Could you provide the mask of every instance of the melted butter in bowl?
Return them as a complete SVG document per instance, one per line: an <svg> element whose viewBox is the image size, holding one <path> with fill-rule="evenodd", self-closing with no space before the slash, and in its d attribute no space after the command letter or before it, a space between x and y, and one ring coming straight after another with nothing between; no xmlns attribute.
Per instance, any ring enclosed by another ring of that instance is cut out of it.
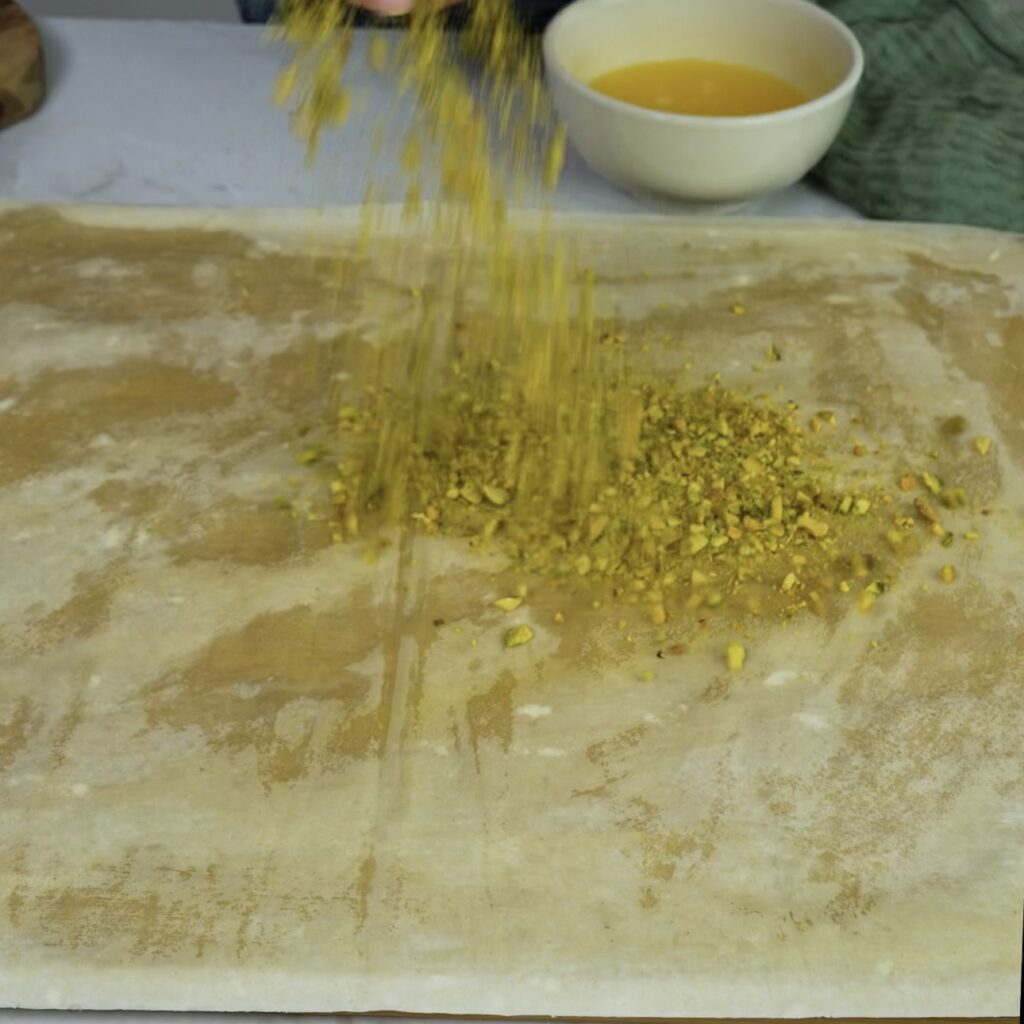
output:
<svg viewBox="0 0 1024 1024"><path fill-rule="evenodd" d="M634 63L602 74L589 83L592 89L614 99L640 107L664 112L700 116L749 116L787 109L807 102L811 97L778 75L743 64L691 58Z"/></svg>

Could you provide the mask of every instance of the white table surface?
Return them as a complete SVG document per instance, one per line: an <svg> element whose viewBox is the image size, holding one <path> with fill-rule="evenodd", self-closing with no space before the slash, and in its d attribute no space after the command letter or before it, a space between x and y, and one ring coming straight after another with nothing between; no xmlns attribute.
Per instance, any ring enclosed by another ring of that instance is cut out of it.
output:
<svg viewBox="0 0 1024 1024"><path fill-rule="evenodd" d="M290 136L287 118L268 101L282 55L267 47L262 29L249 26L185 22L84 20L57 18L41 21L48 66L49 93L45 105L33 117L0 133L0 198L34 202L80 202L212 206L312 206L361 202L370 169L367 125L394 104L385 86L373 86L358 57L353 62L354 82L365 87L365 112L340 136L329 141L316 168L306 171L302 146ZM621 193L593 174L571 153L553 205L565 211L648 212L657 208ZM809 185L800 185L748 207L744 213L771 216L856 216L851 210ZM64 1013L0 1010L0 1024L169 1024L179 1015L126 1013ZM194 1014L188 1024L220 1024L234 1020L230 1015ZM246 1014L244 1024L267 1024L275 1015ZM310 1024L320 1024L320 1018L303 1017Z"/></svg>

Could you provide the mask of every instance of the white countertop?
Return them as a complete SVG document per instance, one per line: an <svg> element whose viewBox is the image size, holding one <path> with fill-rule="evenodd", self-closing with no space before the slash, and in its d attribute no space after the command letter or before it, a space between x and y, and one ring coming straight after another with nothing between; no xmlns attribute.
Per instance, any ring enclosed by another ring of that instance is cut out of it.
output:
<svg viewBox="0 0 1024 1024"><path fill-rule="evenodd" d="M32 202L82 202L208 206L312 206L361 202L370 166L367 125L394 103L386 89L361 73L363 61L353 60L355 91L364 93L365 113L341 135L329 140L315 169L306 171L302 145L290 136L286 116L270 104L269 95L282 57L265 43L263 30L250 26L181 22L56 19L41 21L48 64L49 95L43 108L29 119L0 133L0 198ZM560 211L649 212L655 208L612 188L571 154L554 202ZM811 186L800 185L748 207L744 213L785 216L855 216L851 210ZM162 1014L75 1014L74 1024L167 1024ZM69 1014L0 1010L0 1024L70 1024ZM193 1015L191 1024L213 1024L224 1015ZM262 1024L273 1015L248 1014L245 1024Z"/></svg>
<svg viewBox="0 0 1024 1024"><path fill-rule="evenodd" d="M312 206L361 202L370 170L369 126L395 105L388 89L365 72L357 47L350 66L357 108L365 109L342 133L326 140L320 160L310 172L305 169L303 146L290 135L287 117L268 100L283 56L268 45L261 27L193 22L115 21L56 18L41 20L48 65L49 97L33 117L0 133L0 198L37 202L81 202L212 206ZM591 172L571 152L554 204L559 210L612 212L655 211L658 207L624 194ZM745 208L745 214L777 216L855 216L847 207L813 187L801 184Z"/></svg>

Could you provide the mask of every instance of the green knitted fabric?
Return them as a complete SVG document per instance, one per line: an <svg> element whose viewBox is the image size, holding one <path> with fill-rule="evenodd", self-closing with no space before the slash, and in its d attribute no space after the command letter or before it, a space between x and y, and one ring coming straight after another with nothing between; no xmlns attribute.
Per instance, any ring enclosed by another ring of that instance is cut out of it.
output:
<svg viewBox="0 0 1024 1024"><path fill-rule="evenodd" d="M817 0L854 30L865 51L865 73L843 132L814 172L835 195L874 218L971 224L1024 232L1024 0Z"/></svg>

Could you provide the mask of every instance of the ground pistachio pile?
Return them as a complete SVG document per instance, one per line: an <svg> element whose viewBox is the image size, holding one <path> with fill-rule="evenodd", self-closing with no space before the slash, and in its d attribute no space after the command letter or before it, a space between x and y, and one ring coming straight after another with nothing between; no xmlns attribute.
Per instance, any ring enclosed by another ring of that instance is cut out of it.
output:
<svg viewBox="0 0 1024 1024"><path fill-rule="evenodd" d="M399 531L460 539L481 555L500 555L517 574L566 593L565 607L627 608L654 627L721 613L729 623L748 616L778 620L807 612L824 616L853 602L865 614L895 583L903 565L929 543L951 546L957 537L946 525L968 501L964 491L941 479L936 454L926 457L932 469L911 471L901 452L855 440L864 433L826 409L810 410L713 379L694 383L685 372L651 373L620 359L629 340L605 333L596 344L591 408L582 415L589 433L564 444L564 432L579 424L581 412L537 402L528 368L483 357L458 359L442 369L425 401L425 388L377 383L353 387L339 398L336 436L326 443L306 443L298 455L330 485L330 524L336 542L365 544L369 551L394 543ZM744 645L732 640L722 651L726 666L739 671L747 658ZM506 648L531 642L533 630L521 622L503 632ZM525 586L497 600L497 608L514 613L529 599ZM973 439L979 457L988 453L988 438ZM939 579L954 582L953 568L943 565Z"/></svg>

